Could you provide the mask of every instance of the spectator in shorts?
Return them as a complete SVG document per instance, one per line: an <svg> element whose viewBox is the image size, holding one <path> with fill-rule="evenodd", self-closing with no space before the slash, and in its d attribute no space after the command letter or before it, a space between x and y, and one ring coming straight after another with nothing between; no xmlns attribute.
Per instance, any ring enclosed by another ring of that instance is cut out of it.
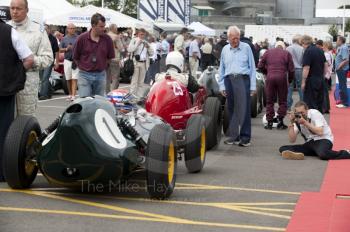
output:
<svg viewBox="0 0 350 232"><path fill-rule="evenodd" d="M78 37L75 32L76 28L74 24L71 23L67 25L67 34L62 40L60 44L60 52L64 52L64 72L67 83L69 95L67 99L68 100L74 100L75 98L77 86L78 72L78 68L77 70L75 63L73 66L73 48L75 44ZM56 67L58 67L59 63L58 59L57 61L56 59Z"/></svg>

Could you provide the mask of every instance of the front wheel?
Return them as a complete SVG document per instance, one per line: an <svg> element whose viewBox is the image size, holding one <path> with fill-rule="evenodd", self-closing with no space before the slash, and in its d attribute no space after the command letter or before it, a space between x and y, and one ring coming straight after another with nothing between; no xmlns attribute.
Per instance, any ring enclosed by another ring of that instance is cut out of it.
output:
<svg viewBox="0 0 350 232"><path fill-rule="evenodd" d="M209 150L213 148L219 144L221 139L222 131L222 113L221 104L218 98L216 97L208 97L205 102L204 107L204 114L206 122L206 136L207 150Z"/></svg>
<svg viewBox="0 0 350 232"><path fill-rule="evenodd" d="M160 199L164 199L169 197L172 193L175 187L176 177L177 158L176 139L175 134L173 130L169 125L165 124L158 124L152 129L148 140L148 144L146 154L147 182L147 190L151 198Z"/></svg>
<svg viewBox="0 0 350 232"><path fill-rule="evenodd" d="M206 135L205 120L203 116L199 114L193 114L187 122L185 138L185 164L187 168L190 173L196 173L201 171L204 165L206 156Z"/></svg>
<svg viewBox="0 0 350 232"><path fill-rule="evenodd" d="M16 189L22 189L30 187L36 176L38 171L38 167L33 159L35 149L34 145L41 133L40 126L36 118L29 116L19 116L11 125L8 131L4 144L3 163L4 171L4 175L5 179L10 187Z"/></svg>

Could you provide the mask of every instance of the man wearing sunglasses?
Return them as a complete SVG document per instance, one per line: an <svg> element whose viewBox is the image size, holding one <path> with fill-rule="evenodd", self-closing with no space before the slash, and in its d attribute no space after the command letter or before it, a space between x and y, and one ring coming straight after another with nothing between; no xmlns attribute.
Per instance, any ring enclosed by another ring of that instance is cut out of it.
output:
<svg viewBox="0 0 350 232"><path fill-rule="evenodd" d="M348 150L332 151L333 143L333 135L330 127L322 114L317 109L309 109L307 103L300 101L295 104L294 112L290 113L289 116L291 122L288 128L289 141L293 144L296 140L299 133L305 140L304 144L282 146L279 150L283 158L295 160L300 160L304 159L304 156L318 156L321 160L342 159L350 159L350 154Z"/></svg>

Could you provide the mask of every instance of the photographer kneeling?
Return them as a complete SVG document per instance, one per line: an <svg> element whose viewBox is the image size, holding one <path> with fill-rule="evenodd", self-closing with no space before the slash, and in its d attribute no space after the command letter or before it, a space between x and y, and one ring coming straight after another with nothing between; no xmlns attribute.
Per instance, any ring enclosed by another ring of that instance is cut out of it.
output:
<svg viewBox="0 0 350 232"><path fill-rule="evenodd" d="M295 104L295 109L290 115L291 124L288 127L289 142L294 143L299 132L305 140L305 144L281 146L279 150L282 156L287 159L300 160L304 159L304 156L318 156L321 160L340 159L350 159L350 154L348 150L334 151L332 150L333 144L333 135L329 126L323 115L318 110L312 109L308 109L307 103L300 101Z"/></svg>

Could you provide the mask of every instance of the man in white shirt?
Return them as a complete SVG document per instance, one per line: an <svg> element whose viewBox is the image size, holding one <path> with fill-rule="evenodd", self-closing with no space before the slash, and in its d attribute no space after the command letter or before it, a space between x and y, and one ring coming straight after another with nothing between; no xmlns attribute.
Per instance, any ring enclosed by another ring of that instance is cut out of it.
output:
<svg viewBox="0 0 350 232"><path fill-rule="evenodd" d="M139 89L143 87L144 83L145 75L149 65L149 57L153 55L153 51L151 47L147 41L145 39L146 31L142 28L138 30L137 35L136 37L132 39L130 43L128 48L128 52L133 54L134 64L134 72L131 80L131 84L130 93L135 95L139 95L138 94Z"/></svg>
<svg viewBox="0 0 350 232"><path fill-rule="evenodd" d="M198 70L199 64L199 60L201 57L201 53L199 47L199 40L201 40L197 37L193 37L193 39L190 44L189 51L189 56L190 74L194 77L196 77L196 73Z"/></svg>
<svg viewBox="0 0 350 232"><path fill-rule="evenodd" d="M293 143L295 142L298 134L300 133L305 140L305 144L281 146L279 150L282 156L287 159L300 160L304 159L304 156L318 156L321 160L342 159L350 159L350 154L348 150L334 151L332 150L333 144L333 135L330 127L322 114L317 109L308 109L307 103L300 101L295 104L294 112L290 114L291 123L288 128L289 141Z"/></svg>

